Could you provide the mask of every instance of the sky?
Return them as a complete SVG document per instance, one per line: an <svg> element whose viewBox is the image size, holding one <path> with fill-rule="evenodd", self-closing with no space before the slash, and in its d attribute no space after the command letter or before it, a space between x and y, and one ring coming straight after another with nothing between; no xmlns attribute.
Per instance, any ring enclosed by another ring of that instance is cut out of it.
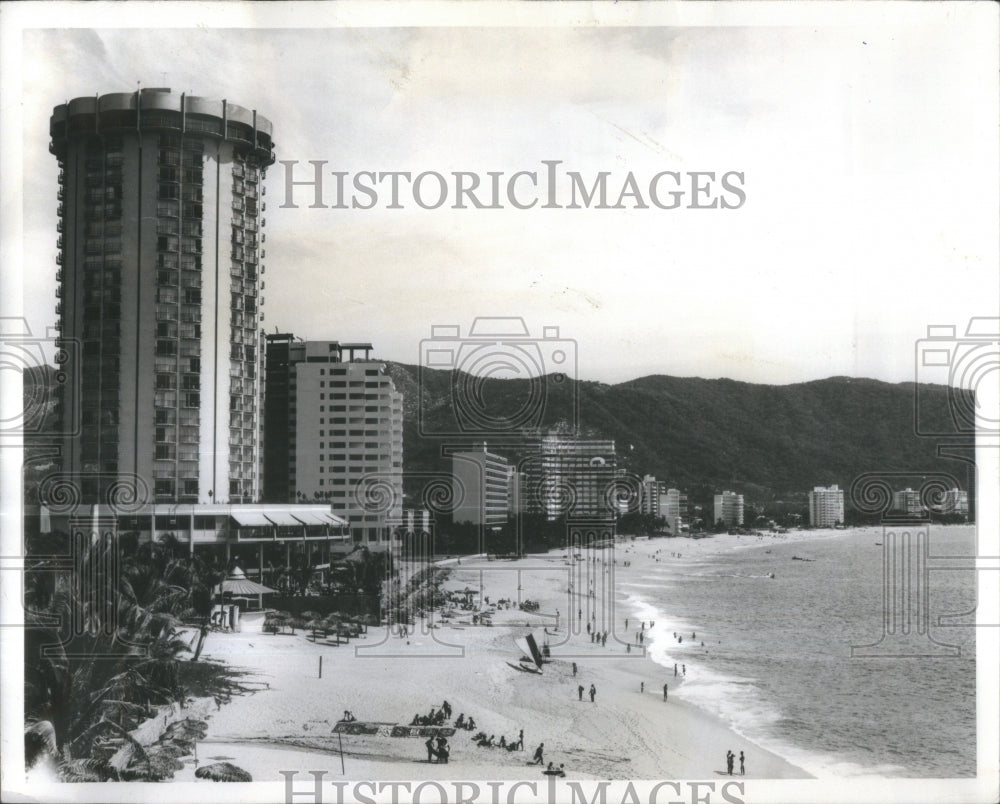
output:
<svg viewBox="0 0 1000 804"><path fill-rule="evenodd" d="M113 27L55 28L51 22L23 31L19 92L23 157L23 285L25 314L35 332L54 322L57 161L48 151L48 120L54 106L75 97L162 86L255 109L273 122L277 160L295 161L295 180L311 176L310 160L326 160L325 171L475 172L545 171L541 160L560 160L562 171L577 171L590 182L605 170L613 199L631 171L641 188L662 171L741 172L745 203L732 209L569 209L422 209L409 197L404 209L387 209L385 184L375 209L310 209L311 189L294 190L295 208L283 207L287 166L277 163L268 170L265 328L316 340L371 341L379 358L416 364L434 325L454 325L465 338L475 317L522 317L532 337L558 326L578 378L613 383L654 373L782 384L843 375L902 382L915 379L914 347L929 325L954 324L961 335L970 316L1000 315L996 31L965 10L950 18L867 14L815 23L801 14L782 24L723 24L703 10L677 25L566 24L445 26L415 27L310 27L331 17L260 15L263 28L228 27L253 22L237 12L225 27L149 28L135 14L116 17ZM323 195L333 195L333 175L327 172ZM565 182L558 200L569 203Z"/></svg>

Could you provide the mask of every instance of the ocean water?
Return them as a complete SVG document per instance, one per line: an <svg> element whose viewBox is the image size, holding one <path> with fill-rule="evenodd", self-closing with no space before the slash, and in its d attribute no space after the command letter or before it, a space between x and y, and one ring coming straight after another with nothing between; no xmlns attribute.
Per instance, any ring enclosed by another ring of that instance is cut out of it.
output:
<svg viewBox="0 0 1000 804"><path fill-rule="evenodd" d="M687 665L687 676L675 694L722 717L739 733L818 776L972 777L976 774L975 628L936 625L938 616L962 614L975 608L975 574L931 559L926 584L932 639L957 648L958 656L853 657L851 648L878 642L883 632L883 551L881 530L867 529L804 541L744 537L738 546L705 559L668 559L620 576L618 586L633 617L654 621L650 658L663 665L669 682L675 662ZM935 527L929 536L930 555L975 556L974 527ZM684 550L685 540L663 540L661 555Z"/></svg>

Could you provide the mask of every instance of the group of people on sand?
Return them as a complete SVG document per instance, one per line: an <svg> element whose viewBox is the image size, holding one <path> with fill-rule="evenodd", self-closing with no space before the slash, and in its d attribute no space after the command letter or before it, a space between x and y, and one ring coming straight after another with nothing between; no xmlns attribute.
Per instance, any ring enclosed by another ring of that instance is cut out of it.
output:
<svg viewBox="0 0 1000 804"><path fill-rule="evenodd" d="M463 712L458 717L455 721L454 726L459 729L470 730L474 730L476 727L475 719L471 716L466 719Z"/></svg>
<svg viewBox="0 0 1000 804"><path fill-rule="evenodd" d="M428 715L424 716L416 714L409 725L412 726L443 726L451 715L452 709L449 703L445 700L439 709L432 707Z"/></svg>
<svg viewBox="0 0 1000 804"><path fill-rule="evenodd" d="M502 734L498 743L494 735L486 736L485 732L480 731L478 734L474 735L473 739L478 747L492 748L495 747L506 750L509 752L523 750L524 742L524 733L522 728L516 739L507 740Z"/></svg>
<svg viewBox="0 0 1000 804"><path fill-rule="evenodd" d="M564 766L561 762L557 769L551 760L543 772L546 775L563 777L566 775ZM541 765L545 764L544 759L544 741L536 749L534 753L532 762L528 763L531 765Z"/></svg>
<svg viewBox="0 0 1000 804"><path fill-rule="evenodd" d="M436 761L440 763L447 764L450 752L447 740L442 734L435 737L430 737L425 743L428 754L427 762L432 763Z"/></svg>
<svg viewBox="0 0 1000 804"><path fill-rule="evenodd" d="M728 750L726 757L728 775L733 775L736 756L731 750ZM745 775L745 758L744 753L741 749L739 756L739 771L740 775Z"/></svg>

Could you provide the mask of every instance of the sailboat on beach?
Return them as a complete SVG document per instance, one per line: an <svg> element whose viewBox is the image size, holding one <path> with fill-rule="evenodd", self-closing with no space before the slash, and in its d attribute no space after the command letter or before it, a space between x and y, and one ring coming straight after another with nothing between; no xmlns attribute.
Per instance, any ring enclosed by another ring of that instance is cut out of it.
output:
<svg viewBox="0 0 1000 804"><path fill-rule="evenodd" d="M508 662L510 666L522 671L540 674L542 670L543 659L542 654L535 639L533 634L529 633L526 636L520 637L514 639L514 643L521 651L523 656L520 664L515 664ZM531 666L524 657L529 657L534 666Z"/></svg>

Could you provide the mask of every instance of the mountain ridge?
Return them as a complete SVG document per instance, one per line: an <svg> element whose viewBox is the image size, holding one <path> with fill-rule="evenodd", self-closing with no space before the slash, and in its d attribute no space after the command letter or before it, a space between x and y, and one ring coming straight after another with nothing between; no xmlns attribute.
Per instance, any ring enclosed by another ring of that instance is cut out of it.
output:
<svg viewBox="0 0 1000 804"><path fill-rule="evenodd" d="M836 484L849 489L853 479L866 472L951 472L962 487L967 486L965 464L937 457L937 441L915 433L916 390L920 390L921 418L946 429L949 421L949 388L840 376L783 385L756 384L725 378L709 379L652 374L615 384L569 379L554 387L547 378L545 404L567 411L574 397L579 401L579 431L582 438L615 439L622 467L637 474L650 474L675 486L752 489L752 496L802 495L816 485ZM421 429L456 431L454 397L474 384L485 403L500 412L516 409L530 391L529 380L474 380L461 373L386 361L387 369L404 395L404 469L409 472L447 471L447 460L439 455L441 439L421 437ZM547 412L540 419L541 427L566 425L565 419ZM452 437L451 441L483 441L475 438Z"/></svg>

